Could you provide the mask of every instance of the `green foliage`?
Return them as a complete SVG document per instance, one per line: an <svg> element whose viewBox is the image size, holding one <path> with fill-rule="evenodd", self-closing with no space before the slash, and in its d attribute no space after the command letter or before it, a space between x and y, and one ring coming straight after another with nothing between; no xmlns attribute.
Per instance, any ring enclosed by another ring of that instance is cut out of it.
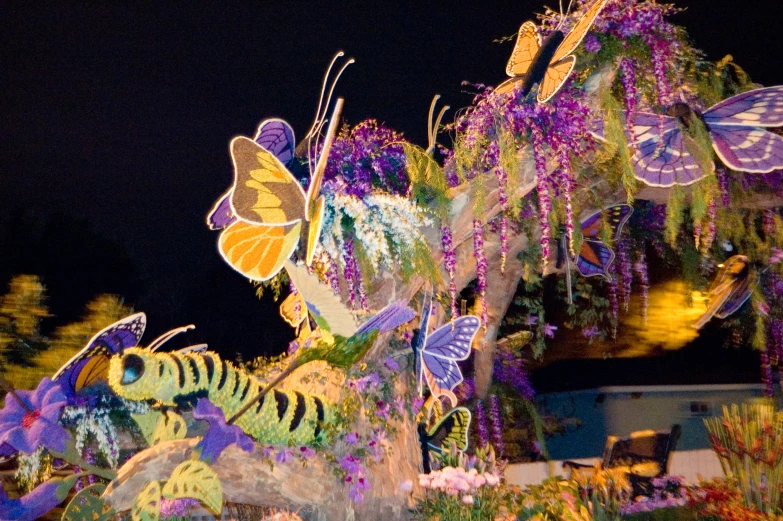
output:
<svg viewBox="0 0 783 521"><path fill-rule="evenodd" d="M631 150L625 134L625 125L621 119L622 109L620 104L612 95L610 89L601 91L600 103L604 116L604 137L607 141L612 151L616 151L616 169L610 169L610 181L619 182L623 185L628 195L629 204L632 200L633 194L639 190L639 184L635 177L635 171L631 155Z"/></svg>
<svg viewBox="0 0 783 521"><path fill-rule="evenodd" d="M447 215L450 203L447 192L449 187L443 169L432 157L419 147L406 142L401 143L406 155L406 171L411 183L411 196L418 206L427 207L442 219Z"/></svg>
<svg viewBox="0 0 783 521"><path fill-rule="evenodd" d="M182 463L174 469L170 478L164 485L160 494L167 499L193 498L197 500L218 517L222 511L223 499L223 492L222 485L215 471L206 463L200 460L190 460Z"/></svg>
<svg viewBox="0 0 783 521"><path fill-rule="evenodd" d="M161 493L161 487L159 481L154 481L149 483L135 499L131 509L131 516L133 521L160 521Z"/></svg>
<svg viewBox="0 0 783 521"><path fill-rule="evenodd" d="M558 477L546 478L540 485L531 485L524 491L525 497L522 504L522 508L517 514L517 518L522 521L592 521L592 517L587 507L581 499L579 489L575 481L565 480Z"/></svg>
<svg viewBox="0 0 783 521"><path fill-rule="evenodd" d="M373 344L378 335L378 329L354 335L349 338L342 337L338 335L335 336L335 343L333 346L322 344L318 346L300 350L296 360L298 366L317 360L323 360L336 367L344 369L348 369L362 358Z"/></svg>
<svg viewBox="0 0 783 521"><path fill-rule="evenodd" d="M116 512L111 506L107 505L101 496L107 485L96 483L85 488L80 491L73 497L64 510L61 521L109 521L115 518Z"/></svg>
<svg viewBox="0 0 783 521"><path fill-rule="evenodd" d="M666 242L674 248L677 248L677 239L681 228L684 222L684 212L686 203L685 196L685 190L681 187L676 185L671 188L666 208L666 215L665 230L664 234Z"/></svg>
<svg viewBox="0 0 783 521"><path fill-rule="evenodd" d="M152 409L145 413L132 415L142 433L147 443L150 447L158 443L173 440L184 439L187 431L187 424L182 416L173 411L168 410L164 412Z"/></svg>

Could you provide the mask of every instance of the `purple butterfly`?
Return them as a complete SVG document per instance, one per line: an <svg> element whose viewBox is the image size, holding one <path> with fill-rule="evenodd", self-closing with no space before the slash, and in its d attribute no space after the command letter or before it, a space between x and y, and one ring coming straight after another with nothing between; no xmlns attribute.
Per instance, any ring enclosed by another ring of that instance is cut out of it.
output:
<svg viewBox="0 0 783 521"><path fill-rule="evenodd" d="M669 108L669 116L641 112L633 115L632 138L637 143L638 153L634 155L635 176L649 186L668 187L675 185L689 186L711 172L702 172L700 165L687 149L686 142L689 138L682 127L688 128L695 117L701 119L710 135L714 151L722 162L733 170L752 173L766 173L783 168L783 137L768 131L765 127L783 127L783 85L748 91L718 103L700 114L683 103L678 103ZM603 139L603 129L600 123L591 132L597 137Z"/></svg>
<svg viewBox="0 0 783 521"><path fill-rule="evenodd" d="M457 385L463 381L463 376L457 362L467 359L471 352L471 344L480 326L480 321L478 317L470 315L461 316L451 322L444 325L432 333L428 335L428 325L432 310L431 296L429 302L423 306L420 328L413 340L412 345L416 359L416 372L421 394L421 385L425 379L434 396L447 395L456 405L456 398L452 391Z"/></svg>
<svg viewBox="0 0 783 521"><path fill-rule="evenodd" d="M60 382L66 392L76 392L105 376L110 357L121 352L127 348L137 346L144 332L146 325L146 315L142 313L136 313L117 322L102 330L92 337L84 348L61 367L55 374L52 379Z"/></svg>
<svg viewBox="0 0 783 521"><path fill-rule="evenodd" d="M380 311L364 323L359 328L354 334L359 334L371 331L376 329L379 330L379 334L395 329L401 325L407 323L415 317L415 311L407 306L405 300L400 300L389 305Z"/></svg>
<svg viewBox="0 0 783 521"><path fill-rule="evenodd" d="M279 119L268 119L261 122L255 136L254 141L277 157L286 167L293 161L296 144L292 127L286 121ZM207 216L207 224L211 230L223 229L237 220L231 208L230 199L233 191L229 188L217 201Z"/></svg>

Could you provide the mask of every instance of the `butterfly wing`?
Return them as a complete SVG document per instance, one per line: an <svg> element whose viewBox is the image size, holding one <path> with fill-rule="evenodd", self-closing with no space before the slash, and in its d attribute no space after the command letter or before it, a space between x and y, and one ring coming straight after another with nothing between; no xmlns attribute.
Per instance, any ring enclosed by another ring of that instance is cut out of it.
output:
<svg viewBox="0 0 783 521"><path fill-rule="evenodd" d="M547 68L543 78L539 85L539 89L537 94L537 98L540 103L544 103L552 97L562 88L574 67L577 59L573 56L564 57L558 64L551 65Z"/></svg>
<svg viewBox="0 0 783 521"><path fill-rule="evenodd" d="M753 173L767 173L783 168L783 137L759 127L719 126L710 127L710 132L715 152L724 164L734 170Z"/></svg>
<svg viewBox="0 0 783 521"><path fill-rule="evenodd" d="M783 86L773 86L749 91L724 100L706 110L703 114L704 121L710 128L722 125L733 125L759 127L776 127L783 126Z"/></svg>
<svg viewBox="0 0 783 521"><path fill-rule="evenodd" d="M289 261L284 264L291 280L304 300L307 310L319 326L333 334L345 337L351 337L356 333L357 329L356 321L351 313L335 294L325 285L320 282L316 276L309 273L306 267L295 265Z"/></svg>
<svg viewBox="0 0 783 521"><path fill-rule="evenodd" d="M524 75L528 70L540 48L540 40L535 23L531 21L527 21L520 26L515 46L507 64L506 70L507 76L514 77Z"/></svg>
<svg viewBox="0 0 783 521"><path fill-rule="evenodd" d="M325 209L325 198L321 195L315 202L313 206L313 215L309 217L309 220L305 222L306 232L303 231L303 236L307 238L307 245L305 261L309 267L312 263L316 247L320 238L323 224L323 220Z"/></svg>
<svg viewBox="0 0 783 521"><path fill-rule="evenodd" d="M279 119L268 119L261 122L254 138L255 142L278 158L285 165L289 165L293 158L296 145L293 129L286 121Z"/></svg>
<svg viewBox="0 0 783 521"><path fill-rule="evenodd" d="M735 282L730 293L723 304L715 313L716 318L724 319L738 311L749 299L751 295L750 280L749 272L740 276Z"/></svg>
<svg viewBox="0 0 783 521"><path fill-rule="evenodd" d="M307 315L307 309L305 300L298 291L288 295L281 304L279 310L281 317L293 328L297 328L305 319Z"/></svg>
<svg viewBox="0 0 783 521"><path fill-rule="evenodd" d="M750 295L748 282L747 257L742 255L735 255L726 260L723 264L710 287L709 292L710 297L709 304L703 315L694 323L693 328L700 329L714 316L725 318L741 307ZM743 296L747 292L747 296Z"/></svg>
<svg viewBox="0 0 783 521"><path fill-rule="evenodd" d="M564 58L573 53L583 40L598 15L606 4L608 0L598 0L590 7L574 25L556 50L551 62L552 64L556 64Z"/></svg>
<svg viewBox="0 0 783 521"><path fill-rule="evenodd" d="M602 276L609 281L608 271L615 257L615 255L611 248L599 240L584 239L579 253L576 259L575 264L580 274L585 277Z"/></svg>
<svg viewBox="0 0 783 521"><path fill-rule="evenodd" d="M430 449L439 452L449 448L452 442L456 443L458 450L463 451L467 451L469 440L469 429L471 418L471 412L463 406L452 409L441 418L429 431L427 443Z"/></svg>
<svg viewBox="0 0 783 521"><path fill-rule="evenodd" d="M395 329L401 325L411 321L415 316L415 311L407 306L405 300L400 300L387 306L360 326L356 333L359 334L371 331L377 329L381 333Z"/></svg>
<svg viewBox="0 0 783 521"><path fill-rule="evenodd" d="M605 221L610 227L612 231L611 236L612 240L617 240L622 232L622 229L632 214L634 209L629 205L625 204L621 204L608 207L603 210Z"/></svg>
<svg viewBox="0 0 783 521"><path fill-rule="evenodd" d="M127 348L137 346L144 332L146 325L146 315L142 313L137 313L118 321L105 328L92 337L83 349L63 365L54 375L52 379L56 381L61 381L63 385L75 392L91 384L100 379L104 379L107 372L110 357L121 352Z"/></svg>
<svg viewBox="0 0 783 521"><path fill-rule="evenodd" d="M231 189L230 189L218 199L212 209L207 216L207 224L210 230L221 230L237 220L233 213L230 200L231 196Z"/></svg>
<svg viewBox="0 0 783 521"><path fill-rule="evenodd" d="M284 263L293 253L298 244L301 228L301 221L289 225L277 226L256 225L240 221L233 223L221 233L218 242L218 250L225 261L235 270L250 279L258 281L268 280L276 275L281 270Z"/></svg>
<svg viewBox="0 0 783 521"><path fill-rule="evenodd" d="M635 177L650 186L663 187L670 187L676 185L686 186L694 183L706 175L701 169L696 161L686 148L676 119L652 114L637 114L634 124L634 132L638 140L638 152L634 157ZM662 117L662 124L660 129L658 119Z"/></svg>
<svg viewBox="0 0 783 521"><path fill-rule="evenodd" d="M421 354L422 367L425 378L433 394L437 396L440 389L451 392L463 379L462 374L456 362L467 359L471 352L471 344L480 326L480 321L477 316L467 315L458 318L450 323L446 324L428 336Z"/></svg>
<svg viewBox="0 0 783 521"><path fill-rule="evenodd" d="M251 224L264 224L268 226L277 226L290 225L298 221L304 220L305 202L305 192L294 177L277 157L249 138L238 136L231 141L230 147L235 176L230 200L232 210L237 218Z"/></svg>

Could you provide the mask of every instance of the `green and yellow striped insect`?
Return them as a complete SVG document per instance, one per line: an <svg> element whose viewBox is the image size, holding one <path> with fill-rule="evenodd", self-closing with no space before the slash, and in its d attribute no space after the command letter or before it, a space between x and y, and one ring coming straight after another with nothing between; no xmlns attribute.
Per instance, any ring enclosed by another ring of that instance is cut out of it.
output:
<svg viewBox="0 0 783 521"><path fill-rule="evenodd" d="M258 395L263 388L253 377L212 352L153 352L146 348L132 347L111 358L108 377L111 388L121 397L137 401L153 399L164 405L172 406L199 396L204 396L221 409L226 418L230 418ZM326 421L330 421L333 411L321 398L296 391L284 391L275 389L236 420L236 424L256 440L266 443L307 445L315 442L321 434L321 425Z"/></svg>

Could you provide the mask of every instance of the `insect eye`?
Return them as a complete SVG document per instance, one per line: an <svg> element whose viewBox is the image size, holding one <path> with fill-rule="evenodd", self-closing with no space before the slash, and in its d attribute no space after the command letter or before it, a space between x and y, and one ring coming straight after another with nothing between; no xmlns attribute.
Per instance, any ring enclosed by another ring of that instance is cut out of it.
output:
<svg viewBox="0 0 783 521"><path fill-rule="evenodd" d="M128 385L133 383L140 379L144 372L144 362L142 358L133 354L128 354L123 361L123 376L121 382L122 385Z"/></svg>

